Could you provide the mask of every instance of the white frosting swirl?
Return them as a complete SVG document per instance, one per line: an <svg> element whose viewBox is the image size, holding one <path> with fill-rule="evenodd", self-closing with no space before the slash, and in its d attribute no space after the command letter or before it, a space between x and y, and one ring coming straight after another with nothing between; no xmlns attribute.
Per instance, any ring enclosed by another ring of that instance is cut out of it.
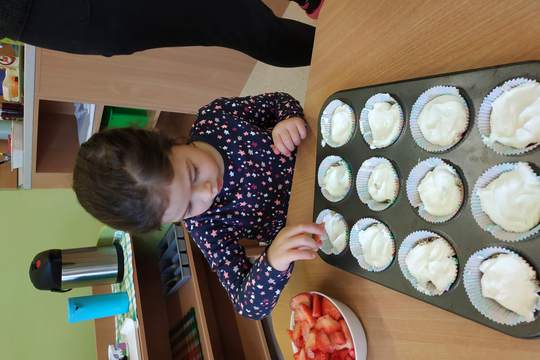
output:
<svg viewBox="0 0 540 360"><path fill-rule="evenodd" d="M490 134L488 141L492 143L496 141L502 144L516 148L523 148L540 142L540 84L536 83L529 83L511 89L505 92L493 102L490 118Z"/></svg>
<svg viewBox="0 0 540 360"><path fill-rule="evenodd" d="M534 316L535 308L540 298L538 294L540 290L536 277L536 273L529 264L519 257L513 254L499 254L496 256L488 259L482 262L479 269L483 274L481 278L481 285L482 295L487 298L491 298L507 309L516 313L524 317L529 321L534 321Z"/></svg>
<svg viewBox="0 0 540 360"><path fill-rule="evenodd" d="M391 104L387 102L378 102L373 105L373 109L369 111L368 118L369 126L371 130L373 141L371 145L375 148L382 148L391 144L398 136L401 128L401 124L399 106L397 103Z"/></svg>
<svg viewBox="0 0 540 360"><path fill-rule="evenodd" d="M337 198L341 198L345 196L348 192L350 188L351 184L351 176L349 170L347 166L342 160L336 163L329 166L324 175L322 180L321 187L326 191L332 196Z"/></svg>
<svg viewBox="0 0 540 360"><path fill-rule="evenodd" d="M458 209L461 204L463 193L460 180L453 170L448 165L438 165L432 170L428 172L420 182L417 188L419 194L425 210L430 214L434 216L447 216L453 214Z"/></svg>
<svg viewBox="0 0 540 360"><path fill-rule="evenodd" d="M381 224L374 224L359 232L358 233L358 239L362 249L363 257L366 263L376 268L379 268L388 264L392 260L394 248L393 246L393 242L388 233L385 226Z"/></svg>
<svg viewBox="0 0 540 360"><path fill-rule="evenodd" d="M328 211L322 219L326 233L323 237L323 241L327 241L331 244L335 254L339 254L343 251L347 244L347 225L343 217L339 214L333 211Z"/></svg>
<svg viewBox="0 0 540 360"><path fill-rule="evenodd" d="M386 202L393 201L397 194L398 178L392 166L389 162L385 161L377 165L372 171L368 181L368 192L375 201L382 202Z"/></svg>
<svg viewBox="0 0 540 360"><path fill-rule="evenodd" d="M455 280L457 273L457 263L454 257L455 253L452 247L443 238L437 237L431 240L420 242L410 250L405 259L407 268L413 277L416 279L420 286L427 289L430 283L441 293L447 290Z"/></svg>
<svg viewBox="0 0 540 360"><path fill-rule="evenodd" d="M333 113L331 118L330 139L335 144L340 146L346 143L349 139L354 129L354 118L351 111L350 107L346 104L342 104L335 109Z"/></svg>
<svg viewBox="0 0 540 360"><path fill-rule="evenodd" d="M422 134L427 141L433 144L441 146L447 146L456 143L461 137L467 127L467 110L461 99L454 95L442 95L433 99L426 104L421 111L418 117L418 124Z"/></svg>
<svg viewBox="0 0 540 360"><path fill-rule="evenodd" d="M484 188L478 190L481 208L489 217L494 223L500 226L505 230L511 232L525 232L536 226L540 221L540 178L535 174L531 168L524 163L518 163L515 169L501 174Z"/></svg>

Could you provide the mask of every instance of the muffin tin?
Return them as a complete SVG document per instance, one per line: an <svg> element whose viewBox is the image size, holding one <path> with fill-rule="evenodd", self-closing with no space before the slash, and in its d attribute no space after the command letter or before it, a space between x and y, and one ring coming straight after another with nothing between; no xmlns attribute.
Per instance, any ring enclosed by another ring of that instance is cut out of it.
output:
<svg viewBox="0 0 540 360"><path fill-rule="evenodd" d="M315 187L313 220L324 209L331 209L343 215L350 228L358 219L368 217L376 219L386 224L395 237L396 253L406 236L417 230L430 230L443 236L455 249L459 264L458 278L449 291L439 296L424 295L412 287L401 272L395 256L392 264L383 272L370 272L361 268L348 247L338 255L329 255L319 252L322 259L332 265L438 307L515 337L532 338L540 336L540 315L533 322L509 326L499 324L485 317L474 308L467 297L462 280L464 266L471 255L482 248L497 246L515 251L530 263L540 276L540 238L538 234L527 240L518 242L505 242L498 240L478 226L471 213L470 199L474 183L485 170L500 163L523 161L533 165L535 171L539 173L540 153L537 149L521 155L511 156L498 155L483 143L476 125L476 116L483 99L494 88L512 78L523 77L540 80L540 62L527 62L441 75L340 91L330 96L323 105L319 119L326 105L334 99L339 99L352 106L357 117L370 97L378 93L389 93L401 104L405 117L404 130L394 144L386 148L370 150L357 125L352 139L342 147L321 146L321 133L319 128L317 144L317 167L326 156L335 155L342 157L351 165L354 177L363 161L372 157L384 157L391 160L398 173L401 189L405 189L407 178L411 170L418 162L433 157L438 157L450 163L460 175L463 181L465 196L464 203L458 213L449 221L439 224L430 223L422 219L410 205L405 191L400 191L396 200L390 207L382 211L373 211L361 202L354 186L343 200L333 203L325 199L319 188ZM412 138L409 123L411 109L418 96L428 89L440 85L456 86L469 105L470 116L469 127L462 140L450 150L439 153L430 153L420 148Z"/></svg>

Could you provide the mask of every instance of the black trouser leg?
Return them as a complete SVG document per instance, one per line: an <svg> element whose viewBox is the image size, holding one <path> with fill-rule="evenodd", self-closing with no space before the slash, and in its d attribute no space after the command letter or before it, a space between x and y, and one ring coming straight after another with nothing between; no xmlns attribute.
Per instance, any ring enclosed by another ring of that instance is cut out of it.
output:
<svg viewBox="0 0 540 360"><path fill-rule="evenodd" d="M314 28L302 23L277 17L259 0L33 0L31 11L20 40L40 47L81 54L95 54L109 56L131 53L152 48L201 45L206 46L222 46L238 50L268 64L288 67L309 65L314 37Z"/></svg>

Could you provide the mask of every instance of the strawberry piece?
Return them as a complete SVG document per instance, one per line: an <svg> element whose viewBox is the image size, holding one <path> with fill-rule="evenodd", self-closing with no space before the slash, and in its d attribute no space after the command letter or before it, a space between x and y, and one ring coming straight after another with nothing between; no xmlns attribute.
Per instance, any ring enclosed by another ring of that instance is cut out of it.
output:
<svg viewBox="0 0 540 360"><path fill-rule="evenodd" d="M317 318L321 316L322 315L321 308L321 299L320 295L316 294L313 294L312 297L313 306L312 311L312 316L315 318Z"/></svg>
<svg viewBox="0 0 540 360"><path fill-rule="evenodd" d="M353 343L352 338L347 325L345 321L342 319L338 321L341 327L341 331L342 331L345 337L346 341L346 343L342 345L345 348L349 349L353 349Z"/></svg>
<svg viewBox="0 0 540 360"><path fill-rule="evenodd" d="M330 340L327 334L323 331L318 331L316 335L316 349L320 351L320 352L329 353L334 351L334 349Z"/></svg>
<svg viewBox="0 0 540 360"><path fill-rule="evenodd" d="M302 348L304 344L304 342L302 334L302 323L298 322L296 322L294 326L293 330L288 330L288 333L295 346L298 348Z"/></svg>
<svg viewBox="0 0 540 360"><path fill-rule="evenodd" d="M330 341L331 341L333 345L342 345L346 343L346 339L342 331L337 331L330 334L329 335Z"/></svg>
<svg viewBox="0 0 540 360"><path fill-rule="evenodd" d="M302 337L305 343L306 339L307 339L312 327L305 321L304 321L300 323L300 326Z"/></svg>
<svg viewBox="0 0 540 360"><path fill-rule="evenodd" d="M328 334L330 334L337 331L341 328L339 323L330 316L328 315L324 315L320 317L319 317L316 322L315 327L317 330L321 330L327 333Z"/></svg>
<svg viewBox="0 0 540 360"><path fill-rule="evenodd" d="M354 349L350 349L349 352L349 356L353 359L355 359L355 353Z"/></svg>
<svg viewBox="0 0 540 360"><path fill-rule="evenodd" d="M330 355L329 353L319 352L315 352L315 360L328 360L330 359Z"/></svg>
<svg viewBox="0 0 540 360"><path fill-rule="evenodd" d="M322 298L322 314L325 315L330 315L333 319L337 320L341 319L341 314L337 308L327 299L326 298Z"/></svg>
<svg viewBox="0 0 540 360"><path fill-rule="evenodd" d="M316 332L314 330L310 331L306 339L305 340L305 351L307 358L313 359L315 356L314 351L316 350L317 340Z"/></svg>
<svg viewBox="0 0 540 360"><path fill-rule="evenodd" d="M294 360L307 360L306 354L304 349L299 349L301 350L294 354Z"/></svg>
<svg viewBox="0 0 540 360"><path fill-rule="evenodd" d="M331 355L330 360L348 360L348 350L346 349L341 349L343 350L338 350L333 352Z"/></svg>
<svg viewBox="0 0 540 360"><path fill-rule="evenodd" d="M312 327L314 326L316 322L312 315L312 312L310 308L304 304L300 304L298 309L296 310L300 312L300 316Z"/></svg>
<svg viewBox="0 0 540 360"><path fill-rule="evenodd" d="M291 299L290 303L290 307L292 311L298 309L301 304L305 304L307 307L311 307L311 295L308 293L301 293Z"/></svg>
<svg viewBox="0 0 540 360"><path fill-rule="evenodd" d="M294 341L293 335L293 331L289 329L287 329L287 332L292 342L293 341Z"/></svg>

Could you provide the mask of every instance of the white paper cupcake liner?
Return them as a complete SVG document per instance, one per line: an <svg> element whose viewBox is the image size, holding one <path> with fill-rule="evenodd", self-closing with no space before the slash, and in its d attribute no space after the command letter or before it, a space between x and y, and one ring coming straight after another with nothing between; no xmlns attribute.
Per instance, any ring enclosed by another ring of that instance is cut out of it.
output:
<svg viewBox="0 0 540 360"><path fill-rule="evenodd" d="M340 147L348 143L352 138L354 134L355 130L355 126L356 120L353 108L349 104L337 99L333 99L325 108L321 116L320 122L320 126L322 137L323 138L321 144L324 147L327 143L330 147L335 148ZM332 116L337 107L342 105L346 105L346 106L350 112L351 118L351 131L349 136L347 140L343 143L337 143L333 142L330 138L332 121Z"/></svg>
<svg viewBox="0 0 540 360"><path fill-rule="evenodd" d="M510 326L514 326L521 323L527 322L526 318L512 311L507 309L494 300L483 296L481 286L482 273L479 268L482 262L497 254L512 254L520 258L528 263L528 262L516 253L508 249L500 247L489 247L477 251L470 256L465 266L463 276L463 280L466 293L472 305L485 317L497 323ZM540 300L536 307L538 311L540 308Z"/></svg>
<svg viewBox="0 0 540 360"><path fill-rule="evenodd" d="M395 250L395 242L393 236L391 232L386 225L375 219L371 218L362 218L355 223L351 230L350 236L349 243L350 250L353 256L357 259L359 266L365 270L373 272L380 272L388 268L392 262L394 258ZM360 231L362 231L375 224L380 224L384 226L386 234L392 242L392 251L393 255L387 263L380 267L376 267L366 262L363 255L363 250L358 237Z"/></svg>
<svg viewBox="0 0 540 360"><path fill-rule="evenodd" d="M364 139L371 149L381 148L385 148L391 146L398 139L402 132L404 124L404 116L402 108L400 104L390 95L386 93L377 93L368 99L364 107L361 112L359 122L360 130L362 135ZM383 147L374 146L373 141L372 132L369 123L369 114L372 109L373 111L374 104L381 102L386 102L392 104L397 104L398 106L400 117L400 129L398 133L391 143Z"/></svg>
<svg viewBox="0 0 540 360"><path fill-rule="evenodd" d="M495 100L508 91L516 87L531 83L537 83L537 81L525 78L516 78L507 81L492 90L483 100L478 112L477 121L477 126L485 145L500 155L519 155L525 153L534 149L540 145L540 143L534 144L531 145L522 149L512 147L496 142L490 141L489 138L491 131L490 122L492 107Z"/></svg>
<svg viewBox="0 0 540 360"><path fill-rule="evenodd" d="M345 222L346 226L346 240L343 249L335 249L333 245L330 241L326 233L320 237L323 243L320 249L322 252L328 255L339 255L347 248L347 244L349 240L349 229L346 221L341 214L329 209L323 209L318 215L316 219L317 224L323 224L323 218L328 214L336 214Z"/></svg>
<svg viewBox="0 0 540 360"><path fill-rule="evenodd" d="M417 145L426 151L437 153L443 152L449 150L460 142L469 125L470 119L469 107L467 103L460 93L458 88L450 86L436 86L427 90L418 97L411 110L410 123L411 134ZM418 123L418 118L422 110L427 103L437 97L442 96L443 95L452 95L457 97L462 101L467 113L467 121L466 125L462 131L462 136L455 142L447 146L441 146L431 143L424 138Z"/></svg>
<svg viewBox="0 0 540 360"><path fill-rule="evenodd" d="M337 202L343 200L347 196L350 191L352 184L352 171L350 166L342 157L332 155L325 158L320 164L318 170L317 178L319 187L324 197L328 200L332 202ZM346 193L341 196L334 196L322 187L322 183L327 170L333 165L339 162L341 162L346 165L349 175L349 187Z"/></svg>
<svg viewBox="0 0 540 360"><path fill-rule="evenodd" d="M417 164L411 171L407 179L406 186L407 197L411 206L417 209L419 216L425 220L432 223L442 223L450 220L458 213L463 203L465 195L463 181L458 173L451 165L439 158L429 158ZM446 166L456 177L461 182L462 196L461 201L456 207L452 214L445 216L436 216L429 213L425 210L418 191L418 186L427 173L440 165Z"/></svg>
<svg viewBox="0 0 540 360"><path fill-rule="evenodd" d="M358 195L361 201L374 211L381 211L386 209L392 205L397 198L399 191L399 178L392 163L388 159L379 157L373 157L363 162L357 174L356 181L356 187ZM391 165L396 177L396 184L394 198L392 201L386 202L379 202L373 199L369 193L368 188L368 182L372 172L377 165L387 162Z"/></svg>
<svg viewBox="0 0 540 360"><path fill-rule="evenodd" d="M416 245L419 242L433 238L441 238L444 240L453 248L450 242L442 236L433 232L425 230L419 230L421 231L416 231L408 235L403 241L398 251L398 261L400 269L404 276L417 291L429 296L437 296L443 294L450 289L457 279L458 269L459 265L458 264L457 255L454 256L456 263L454 281L450 284L448 288L441 292L437 290L434 286L430 286L426 287L419 283L414 276L410 273L406 264L406 258L408 254Z"/></svg>
<svg viewBox="0 0 540 360"><path fill-rule="evenodd" d="M478 190L486 187L490 182L494 180L503 173L511 171L515 169L518 163L502 163L488 169L479 177L474 186L471 197L471 209L473 217L479 226L485 231L489 232L496 238L503 241L512 242L516 242L525 240L534 236L540 231L540 224L525 232L518 233L506 231L501 227L493 222L489 217L482 209ZM525 164L530 167L526 162Z"/></svg>

